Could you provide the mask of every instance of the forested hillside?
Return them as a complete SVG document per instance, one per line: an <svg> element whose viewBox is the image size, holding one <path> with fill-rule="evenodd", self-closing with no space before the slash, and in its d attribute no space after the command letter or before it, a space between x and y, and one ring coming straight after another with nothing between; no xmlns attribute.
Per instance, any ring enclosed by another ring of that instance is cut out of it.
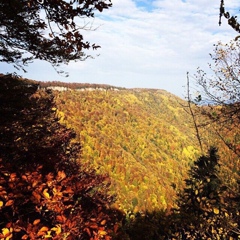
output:
<svg viewBox="0 0 240 240"><path fill-rule="evenodd" d="M206 124L207 121L203 115L198 117L198 124L204 126L199 129L203 148L206 154L211 145L219 148L219 159L216 148L211 148L208 156L203 156L198 143L192 117L188 112L185 101L163 90L102 88L96 86L88 88L54 92L57 109L57 115L62 123L69 128L73 128L82 147L81 156L78 160L88 168L96 169L97 174L105 174L109 175L111 183L109 194L116 195L116 202L111 206L123 210L127 215L123 231L128 234L129 239L170 239L179 239L180 235L184 239L208 239L208 235L212 239L229 236L231 240L239 235L238 223L239 219L239 163L238 156L232 152L228 145L221 140L216 133L216 124ZM225 136L230 142L238 136L238 129L232 127L230 132L223 130ZM221 107L196 106L192 105L193 109L198 113L198 108L204 108L206 112L213 114Z"/></svg>
<svg viewBox="0 0 240 240"><path fill-rule="evenodd" d="M183 187L183 182L190 164L200 153L190 115L186 113L183 107L184 101L165 91L161 90L150 90L136 89L128 90L120 89L110 90L106 89L98 90L87 89L83 91L74 90L55 92L55 100L57 104L58 111L58 115L63 123L69 128L73 128L76 132L82 147L82 153L80 161L96 169L98 174L109 173L112 182L111 193L117 195L117 204L126 211L131 210L131 211L165 209L172 206L174 201L176 191Z"/></svg>
<svg viewBox="0 0 240 240"><path fill-rule="evenodd" d="M37 82L10 76L0 75L1 122L0 147L0 212L1 216L0 229L0 238L7 239L84 239L126 240L161 239L205 239L236 239L239 234L239 164L238 157L214 135L214 124L200 129L204 148L215 143L220 149L210 148L207 155L200 152L190 116L185 110L185 101L162 90L138 89L122 89L109 86L77 85L74 91L70 86L54 85L60 90L52 91L51 83L40 86ZM235 140L239 130L232 128L230 132L224 132L228 141ZM219 107L213 109L205 106L205 111L219 111ZM203 117L198 120L205 121Z"/></svg>

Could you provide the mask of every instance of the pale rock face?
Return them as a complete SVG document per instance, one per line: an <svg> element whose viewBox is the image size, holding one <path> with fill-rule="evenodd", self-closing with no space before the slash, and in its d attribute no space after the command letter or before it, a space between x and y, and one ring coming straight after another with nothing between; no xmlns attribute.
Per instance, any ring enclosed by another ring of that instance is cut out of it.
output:
<svg viewBox="0 0 240 240"><path fill-rule="evenodd" d="M82 88L74 89L77 91L105 91L109 90L116 91L121 91L117 88L112 87L108 89L99 87L84 87ZM42 87L45 89L49 89L59 91L65 91L72 90L72 89L68 87L58 86L50 86L46 87Z"/></svg>
<svg viewBox="0 0 240 240"><path fill-rule="evenodd" d="M67 87L55 86L51 86L46 88L49 89L60 91L66 91L69 89Z"/></svg>

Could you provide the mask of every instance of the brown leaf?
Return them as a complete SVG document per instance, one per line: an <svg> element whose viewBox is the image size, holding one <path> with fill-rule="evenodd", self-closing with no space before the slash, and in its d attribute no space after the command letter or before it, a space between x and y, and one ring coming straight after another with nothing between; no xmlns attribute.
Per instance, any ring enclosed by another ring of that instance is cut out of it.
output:
<svg viewBox="0 0 240 240"><path fill-rule="evenodd" d="M41 232L39 231L44 232L48 231L49 228L45 226L44 226L38 231Z"/></svg>
<svg viewBox="0 0 240 240"><path fill-rule="evenodd" d="M15 174L17 173L11 173L10 176L10 180L13 181L14 181L17 175Z"/></svg>
<svg viewBox="0 0 240 240"><path fill-rule="evenodd" d="M67 222L66 221L66 217L62 215L58 215L56 218L56 222L57 221L61 223Z"/></svg>
<svg viewBox="0 0 240 240"><path fill-rule="evenodd" d="M58 181L60 181L66 178L66 175L64 171L58 171L57 180Z"/></svg>
<svg viewBox="0 0 240 240"><path fill-rule="evenodd" d="M92 229L98 229L98 225L95 223L93 223L88 226Z"/></svg>
<svg viewBox="0 0 240 240"><path fill-rule="evenodd" d="M86 231L89 236L91 236L91 232L89 228L85 228L84 231Z"/></svg>
<svg viewBox="0 0 240 240"><path fill-rule="evenodd" d="M118 224L115 224L114 227L114 233L117 233L119 227Z"/></svg>
<svg viewBox="0 0 240 240"><path fill-rule="evenodd" d="M32 187L35 187L38 183L37 179L36 181L35 179L32 184Z"/></svg>
<svg viewBox="0 0 240 240"><path fill-rule="evenodd" d="M41 236L46 235L44 234L48 231L48 227L44 226L38 231L37 236Z"/></svg>
<svg viewBox="0 0 240 240"><path fill-rule="evenodd" d="M40 219L36 219L35 221L34 219L33 225L36 225L40 223L42 221Z"/></svg>
<svg viewBox="0 0 240 240"><path fill-rule="evenodd" d="M28 235L26 234L24 235L23 235L21 239L26 240L28 239Z"/></svg>
<svg viewBox="0 0 240 240"><path fill-rule="evenodd" d="M11 206L13 205L14 201L15 200L8 200L5 205L6 207Z"/></svg>
<svg viewBox="0 0 240 240"><path fill-rule="evenodd" d="M101 225L105 225L106 224L106 220L102 220L100 223Z"/></svg>
<svg viewBox="0 0 240 240"><path fill-rule="evenodd" d="M68 220L67 219L66 226L68 226L69 229L70 227L70 229L75 227L76 225L76 221Z"/></svg>
<svg viewBox="0 0 240 240"><path fill-rule="evenodd" d="M22 175L22 179L26 181L28 180L26 175Z"/></svg>
<svg viewBox="0 0 240 240"><path fill-rule="evenodd" d="M54 177L53 173L50 173L46 175L46 177L47 181L51 181L55 178Z"/></svg>
<svg viewBox="0 0 240 240"><path fill-rule="evenodd" d="M37 201L40 202L41 198L41 195L35 191L33 191L32 194Z"/></svg>
<svg viewBox="0 0 240 240"><path fill-rule="evenodd" d="M14 230L14 232L21 232L23 230L19 227L15 227Z"/></svg>
<svg viewBox="0 0 240 240"><path fill-rule="evenodd" d="M12 222L8 222L5 226L6 228L10 228L11 230L12 224L13 226Z"/></svg>

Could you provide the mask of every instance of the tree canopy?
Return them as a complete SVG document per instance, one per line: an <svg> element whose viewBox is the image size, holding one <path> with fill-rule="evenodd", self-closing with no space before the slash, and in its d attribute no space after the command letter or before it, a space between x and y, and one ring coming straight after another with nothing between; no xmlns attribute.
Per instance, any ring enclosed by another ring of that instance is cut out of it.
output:
<svg viewBox="0 0 240 240"><path fill-rule="evenodd" d="M35 59L45 60L52 64L52 66L56 67L63 63L66 64L71 61L84 60L88 57L83 51L91 48L96 49L100 47L94 43L92 44L84 39L82 32L85 30L93 30L82 20L86 18L94 18L94 11L102 11L112 6L111 0L73 0L69 1L65 0L4 0L0 2L0 61L12 64L18 69L23 69L29 63Z"/></svg>

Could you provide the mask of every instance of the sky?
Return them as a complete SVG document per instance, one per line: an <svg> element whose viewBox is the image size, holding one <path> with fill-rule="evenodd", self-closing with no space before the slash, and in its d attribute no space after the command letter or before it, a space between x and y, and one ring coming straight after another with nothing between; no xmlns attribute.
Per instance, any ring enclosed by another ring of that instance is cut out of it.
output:
<svg viewBox="0 0 240 240"><path fill-rule="evenodd" d="M56 73L50 64L42 61L36 61L27 68L27 73L18 73L24 77L36 80L51 81L110 84L114 86L130 88L146 88L163 89L184 98L186 87L186 73L189 72L193 76L198 67L209 72L208 63L212 61L209 55L213 50L213 45L219 41L226 42L236 37L237 33L229 27L223 17L221 26L218 25L220 0L117 0L112 0L113 7L100 13L97 13L95 18L84 21L97 30L93 31L83 31L84 38L92 43L100 44L101 50L87 52L95 57L94 58L60 67L63 70L69 72L69 77L67 78ZM225 0L225 8L231 12L237 12L240 7L238 0ZM0 72L4 73L17 71L10 66L0 63Z"/></svg>

